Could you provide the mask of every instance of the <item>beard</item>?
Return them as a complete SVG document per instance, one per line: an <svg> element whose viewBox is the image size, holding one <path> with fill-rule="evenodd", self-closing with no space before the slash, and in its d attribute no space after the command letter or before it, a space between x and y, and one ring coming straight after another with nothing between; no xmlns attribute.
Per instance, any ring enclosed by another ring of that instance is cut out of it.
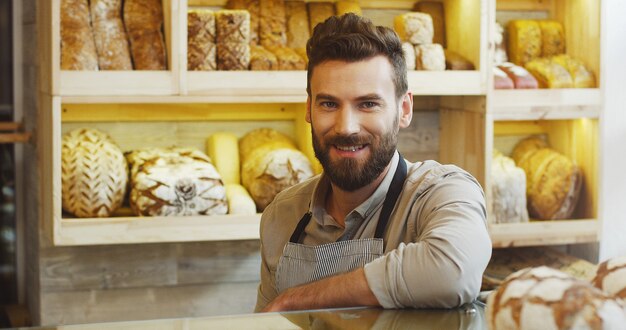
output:
<svg viewBox="0 0 626 330"><path fill-rule="evenodd" d="M397 127L398 118L395 119L393 129L383 134L378 141L372 134L364 135L336 135L330 136L324 139L324 144L312 128L313 146L316 157L320 162L326 175L330 178L331 182L342 190L351 192L361 188L371 183L380 175L390 162L395 152L397 144ZM352 158L347 158L336 160L331 160L330 155L330 149L334 145L367 145L370 149L369 158L361 160Z"/></svg>

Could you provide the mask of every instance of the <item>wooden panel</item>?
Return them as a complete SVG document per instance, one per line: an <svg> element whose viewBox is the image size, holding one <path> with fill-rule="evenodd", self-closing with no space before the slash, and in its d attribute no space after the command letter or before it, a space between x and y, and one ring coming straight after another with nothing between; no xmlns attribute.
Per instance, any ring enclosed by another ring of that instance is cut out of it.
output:
<svg viewBox="0 0 626 330"><path fill-rule="evenodd" d="M75 291L69 292L50 292L42 295L42 301L41 324L69 324L102 322L114 320L118 321L155 319L239 314L252 312L256 299L256 294L258 283L256 281L247 283L196 285L172 287Z"/></svg>
<svg viewBox="0 0 626 330"><path fill-rule="evenodd" d="M217 71L209 72L191 71L186 73L187 77L187 88L189 95L220 95L232 97L232 102L236 102L246 96L279 95L287 95L298 96L305 100L306 96L306 71Z"/></svg>
<svg viewBox="0 0 626 330"><path fill-rule="evenodd" d="M477 69L479 69L486 66L486 52L487 30L486 25L487 21L486 17L487 13L487 1L483 0L466 1L452 0L443 1L445 6L446 38L448 48L457 52L465 57L473 63Z"/></svg>
<svg viewBox="0 0 626 330"><path fill-rule="evenodd" d="M494 248L503 247L549 245L572 244L594 242L598 240L600 227L598 219L581 219L580 220L558 221L534 221L529 223L513 224L489 224L489 231L492 241Z"/></svg>
<svg viewBox="0 0 626 330"><path fill-rule="evenodd" d="M408 74L408 80L409 90L415 95L481 95L486 93L486 86L481 80L481 71L410 71Z"/></svg>
<svg viewBox="0 0 626 330"><path fill-rule="evenodd" d="M552 119L596 118L599 116L602 102L601 90L597 89L539 89L535 90L498 90L493 92L490 99L495 120L529 120Z"/></svg>
<svg viewBox="0 0 626 330"><path fill-rule="evenodd" d="M426 112L414 111L411 123L408 127L400 130L398 136L398 144L397 148L404 158L413 162L422 161L430 159L435 160L439 160L439 152L440 148L439 137L439 112L434 112L430 111Z"/></svg>
<svg viewBox="0 0 626 330"><path fill-rule="evenodd" d="M44 93L53 95L58 92L58 73L60 62L59 46L54 45L60 45L60 19L57 13L60 11L60 1L39 0L37 3L37 17L36 21L37 29L37 46L39 61L39 86L31 86Z"/></svg>
<svg viewBox="0 0 626 330"><path fill-rule="evenodd" d="M40 201L41 207L39 217L39 225L51 240L54 233L58 230L57 223L53 220L55 216L60 215L60 198L61 182L61 177L56 173L61 173L60 160L60 126L60 98L41 94L38 114L39 118L37 130L38 132L38 140L37 142L39 155L38 160L38 168L40 172Z"/></svg>
<svg viewBox="0 0 626 330"><path fill-rule="evenodd" d="M550 1L542 0L496 0L496 9L499 10L532 11L547 11L551 10L551 6Z"/></svg>

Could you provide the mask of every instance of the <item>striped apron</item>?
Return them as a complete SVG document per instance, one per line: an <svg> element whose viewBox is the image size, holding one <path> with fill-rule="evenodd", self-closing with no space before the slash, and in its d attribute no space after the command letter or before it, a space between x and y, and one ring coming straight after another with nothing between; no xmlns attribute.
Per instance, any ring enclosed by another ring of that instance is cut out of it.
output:
<svg viewBox="0 0 626 330"><path fill-rule="evenodd" d="M275 280L278 294L291 287L316 281L331 276L351 271L364 265L383 255L384 248L383 237L390 216L393 210L404 183L407 171L406 163L400 154L397 167L389 189L386 195L378 221L374 238L341 241L315 246L300 245L304 231L312 216L311 212L307 212L299 222L289 241L285 246L277 267Z"/></svg>

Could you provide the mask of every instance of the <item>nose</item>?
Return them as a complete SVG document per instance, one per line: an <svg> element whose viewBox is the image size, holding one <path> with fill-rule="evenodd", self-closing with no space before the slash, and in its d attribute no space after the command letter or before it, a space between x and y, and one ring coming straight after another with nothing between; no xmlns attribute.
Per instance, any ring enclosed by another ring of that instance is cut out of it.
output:
<svg viewBox="0 0 626 330"><path fill-rule="evenodd" d="M349 107L344 107L336 112L335 133L338 135L343 135L345 136L359 133L360 129L360 125L359 118L358 114Z"/></svg>

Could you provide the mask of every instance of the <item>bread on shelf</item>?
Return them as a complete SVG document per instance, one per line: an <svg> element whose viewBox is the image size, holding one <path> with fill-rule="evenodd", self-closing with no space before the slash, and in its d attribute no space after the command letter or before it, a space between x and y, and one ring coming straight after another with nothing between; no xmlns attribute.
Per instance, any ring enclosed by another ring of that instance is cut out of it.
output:
<svg viewBox="0 0 626 330"><path fill-rule="evenodd" d="M538 58L526 63L525 67L537 80L540 88L570 88L574 87L571 74L563 66L556 62L555 62L548 58Z"/></svg>
<svg viewBox="0 0 626 330"><path fill-rule="evenodd" d="M444 9L444 5L442 2L434 1L419 1L414 4L413 11L424 13L430 15L433 25L433 42L440 44L445 48L447 47L446 36L445 20Z"/></svg>
<svg viewBox="0 0 626 330"><path fill-rule="evenodd" d="M99 70L133 70L129 46L129 42L122 19L122 0L90 0L90 11L96 49L98 57Z"/></svg>
<svg viewBox="0 0 626 330"><path fill-rule="evenodd" d="M309 20L306 3L303 1L287 1L285 3L287 34L287 46L294 49L305 49L307 41L310 37L310 33Z"/></svg>
<svg viewBox="0 0 626 330"><path fill-rule="evenodd" d="M508 56L510 61L518 65L523 66L528 62L533 60L541 56L542 44L541 33L541 29L537 21L531 20L513 20L508 22Z"/></svg>
<svg viewBox="0 0 626 330"><path fill-rule="evenodd" d="M188 47L187 66L188 70L197 71L211 71L217 69L216 44L216 31L215 16L213 11L206 9L194 9L188 11Z"/></svg>
<svg viewBox="0 0 626 330"><path fill-rule="evenodd" d="M225 7L227 9L234 9L245 10L249 12L250 16L250 45L259 45L259 39L260 5L260 0L228 0Z"/></svg>
<svg viewBox="0 0 626 330"><path fill-rule="evenodd" d="M125 28L129 38L133 65L134 70L167 70L166 56L166 50L163 33L163 24L164 20L161 0L124 0L123 15Z"/></svg>
<svg viewBox="0 0 626 330"><path fill-rule="evenodd" d="M262 71L279 70L279 63L275 54L261 46L251 46L251 50L250 71Z"/></svg>
<svg viewBox="0 0 626 330"><path fill-rule="evenodd" d="M604 261L599 264L591 283L596 287L600 289L608 295L617 299L622 299L622 301L626 302L626 256L618 256Z"/></svg>
<svg viewBox="0 0 626 330"><path fill-rule="evenodd" d="M514 83L514 88L519 89L535 89L539 88L539 84L532 74L522 67L509 62L506 62L499 65L498 68L505 72L508 76Z"/></svg>
<svg viewBox="0 0 626 330"><path fill-rule="evenodd" d="M416 58L415 49L414 47L411 43L407 42L403 42L402 44L402 48L404 53L407 69L407 70L411 71L416 69Z"/></svg>
<svg viewBox="0 0 626 330"><path fill-rule="evenodd" d="M494 89L514 89L515 87L513 80L501 69L498 67L494 67L493 69L494 81Z"/></svg>
<svg viewBox="0 0 626 330"><path fill-rule="evenodd" d="M558 64L565 68L570 74L572 81L573 87L578 88L591 88L595 87L595 78L592 72L580 61L567 55L563 54L561 55L553 56L550 60L554 63Z"/></svg>
<svg viewBox="0 0 626 330"><path fill-rule="evenodd" d="M256 214L256 205L254 201L246 189L242 185L238 184L229 183L225 185L226 193L228 204L228 214L245 215L249 215Z"/></svg>
<svg viewBox="0 0 626 330"><path fill-rule="evenodd" d="M491 185L493 212L495 223L521 223L529 221L526 197L526 176L524 170L516 166L514 160L506 156L494 149L491 171Z"/></svg>
<svg viewBox="0 0 626 330"><path fill-rule="evenodd" d="M266 47L278 47L285 46L287 42L286 12L284 0L260 0L260 7L259 34L260 45Z"/></svg>
<svg viewBox="0 0 626 330"><path fill-rule="evenodd" d="M434 32L433 22L431 16L425 13L411 12L396 16L394 19L394 29L398 35L401 41L406 41L415 45L430 44L433 42Z"/></svg>
<svg viewBox="0 0 626 330"><path fill-rule="evenodd" d="M566 49L565 36L563 26L559 22L551 20L539 20L538 23L541 30L542 47L541 56L544 57L548 57L556 55L564 54Z"/></svg>
<svg viewBox="0 0 626 330"><path fill-rule="evenodd" d="M333 2L307 2L308 13L309 15L310 32L313 33L315 26L320 23L324 21L335 14L335 6Z"/></svg>
<svg viewBox="0 0 626 330"><path fill-rule="evenodd" d="M91 23L88 0L61 0L61 7L60 27L61 39L61 70L87 70L94 71L98 70L98 60Z"/></svg>
<svg viewBox="0 0 626 330"><path fill-rule="evenodd" d="M445 58L445 54L442 46L438 44L423 44L415 46L416 70L440 71L444 71L446 69Z"/></svg>
<svg viewBox="0 0 626 330"><path fill-rule="evenodd" d="M218 70L248 70L250 59L250 14L244 10L220 10L215 13L216 17L217 49L217 64Z"/></svg>

